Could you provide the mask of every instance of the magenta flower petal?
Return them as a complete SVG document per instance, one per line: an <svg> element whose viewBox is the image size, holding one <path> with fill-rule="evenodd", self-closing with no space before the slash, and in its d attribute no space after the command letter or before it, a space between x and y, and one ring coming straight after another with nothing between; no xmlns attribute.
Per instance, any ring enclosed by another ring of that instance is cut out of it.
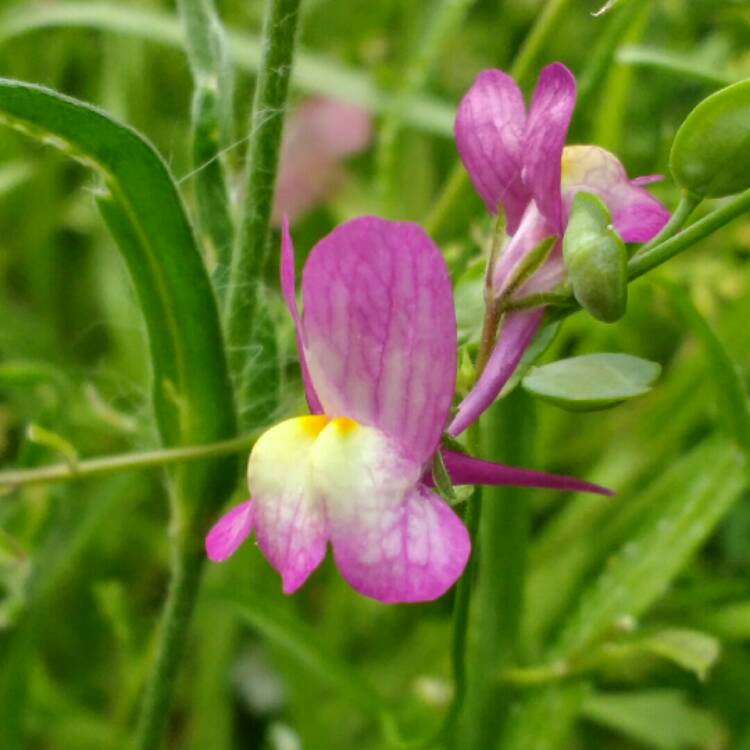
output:
<svg viewBox="0 0 750 750"><path fill-rule="evenodd" d="M288 215L292 222L323 201L338 185L346 174L341 163L346 156L365 150L371 141L372 117L367 111L353 104L323 97L305 100L287 119L282 140L272 213L273 225L280 224L282 217Z"/></svg>
<svg viewBox="0 0 750 750"><path fill-rule="evenodd" d="M469 557L471 544L467 530L453 510L433 492L421 484L406 492L399 504L381 510L376 519L368 514L352 513L348 524L333 527L332 538L334 556L341 575L359 593L386 603L430 601L440 597L453 585L463 571Z"/></svg>
<svg viewBox="0 0 750 750"><path fill-rule="evenodd" d="M529 195L521 180L521 165L525 116L525 105L521 92L511 77L499 70L490 69L480 72L459 105L455 122L455 135L458 151L473 184L491 214L495 214L500 203L504 207L509 233L514 233L529 199Z"/></svg>
<svg viewBox="0 0 750 750"><path fill-rule="evenodd" d="M536 204L533 202L527 207L517 231L511 238L504 249L495 267L492 282L494 293L499 296L505 289L510 280L517 265L536 245L549 236L555 234L554 230L541 214Z"/></svg>
<svg viewBox="0 0 750 750"><path fill-rule="evenodd" d="M499 338L483 372L471 390L460 404L457 412L447 431L454 436L460 434L474 422L494 401L514 371L540 324L544 314L543 307L529 311L515 312L506 315Z"/></svg>
<svg viewBox="0 0 750 750"><path fill-rule="evenodd" d="M561 158L567 132L575 104L576 94L575 76L561 63L552 63L541 71L532 99L527 122L523 150L523 179L540 211L557 233L562 233L563 226L562 209L560 192Z"/></svg>
<svg viewBox="0 0 750 750"><path fill-rule="evenodd" d="M305 266L302 284L304 341L308 365L316 392L327 416L344 416L383 431L402 446L405 455L420 463L432 456L446 422L455 385L457 332L449 274L439 250L421 228L414 224L391 222L374 217L364 217L343 224L315 245Z"/></svg>
<svg viewBox="0 0 750 750"><path fill-rule="evenodd" d="M253 503L248 500L231 509L214 524L205 539L205 548L208 558L214 562L220 562L229 558L247 537L251 530L253 522Z"/></svg>
<svg viewBox="0 0 750 750"><path fill-rule="evenodd" d="M533 470L508 466L487 461L443 449L442 454L445 465L453 484L507 485L577 492L587 492L605 495L613 495L612 490L572 477Z"/></svg>
<svg viewBox="0 0 750 750"><path fill-rule="evenodd" d="M290 234L288 217L283 218L282 229L280 271L280 280L282 293L295 327L296 344L305 393L309 408L313 414L319 414L323 411L311 381L307 364L302 340L303 332L297 306L296 296L295 272L293 243Z"/></svg>
<svg viewBox="0 0 750 750"><path fill-rule="evenodd" d="M667 209L641 186L654 181L654 175L629 181L624 167L616 157L605 149L595 146L567 146L563 153L562 190L565 215L569 213L576 192L586 191L597 195L606 203L610 211L614 228L625 242L646 242L656 235L668 220L670 215Z"/></svg>

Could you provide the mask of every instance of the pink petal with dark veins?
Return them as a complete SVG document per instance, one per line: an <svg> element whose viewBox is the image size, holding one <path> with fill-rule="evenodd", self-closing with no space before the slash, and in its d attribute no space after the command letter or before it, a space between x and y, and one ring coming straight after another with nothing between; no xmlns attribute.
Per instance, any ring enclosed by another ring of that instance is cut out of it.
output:
<svg viewBox="0 0 750 750"><path fill-rule="evenodd" d="M302 284L305 350L314 388L327 415L345 416L383 431L401 445L406 455L419 463L432 456L446 422L455 385L457 332L450 280L442 255L424 231L416 224L386 221L375 217L361 217L340 226L315 245L304 268Z"/></svg>
<svg viewBox="0 0 750 750"><path fill-rule="evenodd" d="M280 281L282 293L295 327L296 344L305 393L309 408L313 414L319 414L323 411L311 381L305 355L303 343L303 332L297 306L296 295L294 249L289 229L289 218L284 217L282 228L280 268Z"/></svg>
<svg viewBox="0 0 750 750"><path fill-rule="evenodd" d="M574 75L561 63L552 63L541 71L531 102L525 133L523 151L523 180L542 214L556 232L562 233L563 222L560 192L561 166L561 157L576 98L576 84Z"/></svg>
<svg viewBox="0 0 750 750"><path fill-rule="evenodd" d="M511 77L499 70L490 69L480 72L460 103L455 122L455 139L460 156L475 188L484 201L488 211L494 215L501 203L504 209L509 233L514 233L530 197L521 180L521 168L525 112L525 104L520 91Z"/></svg>

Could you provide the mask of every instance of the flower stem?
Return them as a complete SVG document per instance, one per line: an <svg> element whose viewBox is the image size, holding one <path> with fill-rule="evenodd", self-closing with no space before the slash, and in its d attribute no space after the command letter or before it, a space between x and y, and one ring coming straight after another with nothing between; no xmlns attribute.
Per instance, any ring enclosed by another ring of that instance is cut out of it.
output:
<svg viewBox="0 0 750 750"><path fill-rule="evenodd" d="M472 541L473 549L467 566L456 587L453 615L453 632L451 649L454 689L453 697L438 736L446 739L449 746L454 746L456 738L456 722L461 712L464 702L467 684L466 656L471 590L476 564L476 542L481 510L482 493L485 488L477 487L472 497L469 498L464 521ZM467 439L470 453L476 455L480 447L481 437L479 421L469 428Z"/></svg>
<svg viewBox="0 0 750 750"><path fill-rule="evenodd" d="M260 428L250 433L236 438L209 444L107 456L77 461L73 467L70 463L61 463L38 468L11 470L0 472L0 493L29 485L69 481L136 469L156 467L239 453L250 449L265 428Z"/></svg>
<svg viewBox="0 0 750 750"><path fill-rule="evenodd" d="M172 567L169 591L163 614L158 641L156 660L146 687L132 750L154 750L158 747L166 725L175 682L185 649L191 616L198 593L204 557L201 538L196 529L188 528L178 532L174 538L172 552Z"/></svg>
<svg viewBox="0 0 750 750"><path fill-rule="evenodd" d="M297 33L297 23L300 0L267 0L262 33L263 54L254 96L250 138L247 156L245 192L231 264L228 297L226 301L226 320L231 368L238 385L238 396L242 404L242 376L246 361L247 348L253 337L260 288L269 262L269 225L290 76Z"/></svg>
<svg viewBox="0 0 750 750"><path fill-rule="evenodd" d="M462 750L484 750L495 745L513 697L511 685L498 685L497 672L517 665L519 658L519 633L522 614L530 517L528 491L521 488L493 487L485 489L478 543L478 574L475 598L475 625L471 628L476 635L467 659L468 677L465 712L462 724ZM496 404L488 413L485 423L490 426L484 452L492 459L517 464L527 463L531 450L533 421L529 417L530 401L523 393L516 391ZM508 425L513 425L512 439L508 440Z"/></svg>

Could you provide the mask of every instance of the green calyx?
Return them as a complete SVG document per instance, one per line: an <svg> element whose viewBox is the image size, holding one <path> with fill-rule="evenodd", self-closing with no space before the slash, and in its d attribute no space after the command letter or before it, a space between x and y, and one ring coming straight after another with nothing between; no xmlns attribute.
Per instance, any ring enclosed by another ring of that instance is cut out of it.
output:
<svg viewBox="0 0 750 750"><path fill-rule="evenodd" d="M611 226L611 217L605 204L595 195L583 192L576 194L572 205L570 217L563 240L563 255L571 288L578 303L598 320L609 323L617 321L624 314L627 304L627 252L623 242Z"/></svg>

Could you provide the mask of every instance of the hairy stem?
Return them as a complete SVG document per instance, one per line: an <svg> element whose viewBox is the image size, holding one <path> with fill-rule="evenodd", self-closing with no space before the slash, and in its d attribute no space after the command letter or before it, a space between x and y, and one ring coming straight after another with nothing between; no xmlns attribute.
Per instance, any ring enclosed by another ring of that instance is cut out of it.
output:
<svg viewBox="0 0 750 750"><path fill-rule="evenodd" d="M181 660L185 650L191 617L198 593L204 557L201 538L191 526L181 531L174 536L172 552L172 566L169 590L161 622L155 663L146 687L132 750L154 750L159 747L167 722L171 700Z"/></svg>
<svg viewBox="0 0 750 750"><path fill-rule="evenodd" d="M237 384L240 403L243 399L242 388L247 348L253 339L260 288L266 273L269 259L269 226L280 145L297 33L297 21L300 0L267 0L262 32L263 54L255 91L248 151L244 201L242 205L238 233L232 255L226 313L231 370Z"/></svg>

